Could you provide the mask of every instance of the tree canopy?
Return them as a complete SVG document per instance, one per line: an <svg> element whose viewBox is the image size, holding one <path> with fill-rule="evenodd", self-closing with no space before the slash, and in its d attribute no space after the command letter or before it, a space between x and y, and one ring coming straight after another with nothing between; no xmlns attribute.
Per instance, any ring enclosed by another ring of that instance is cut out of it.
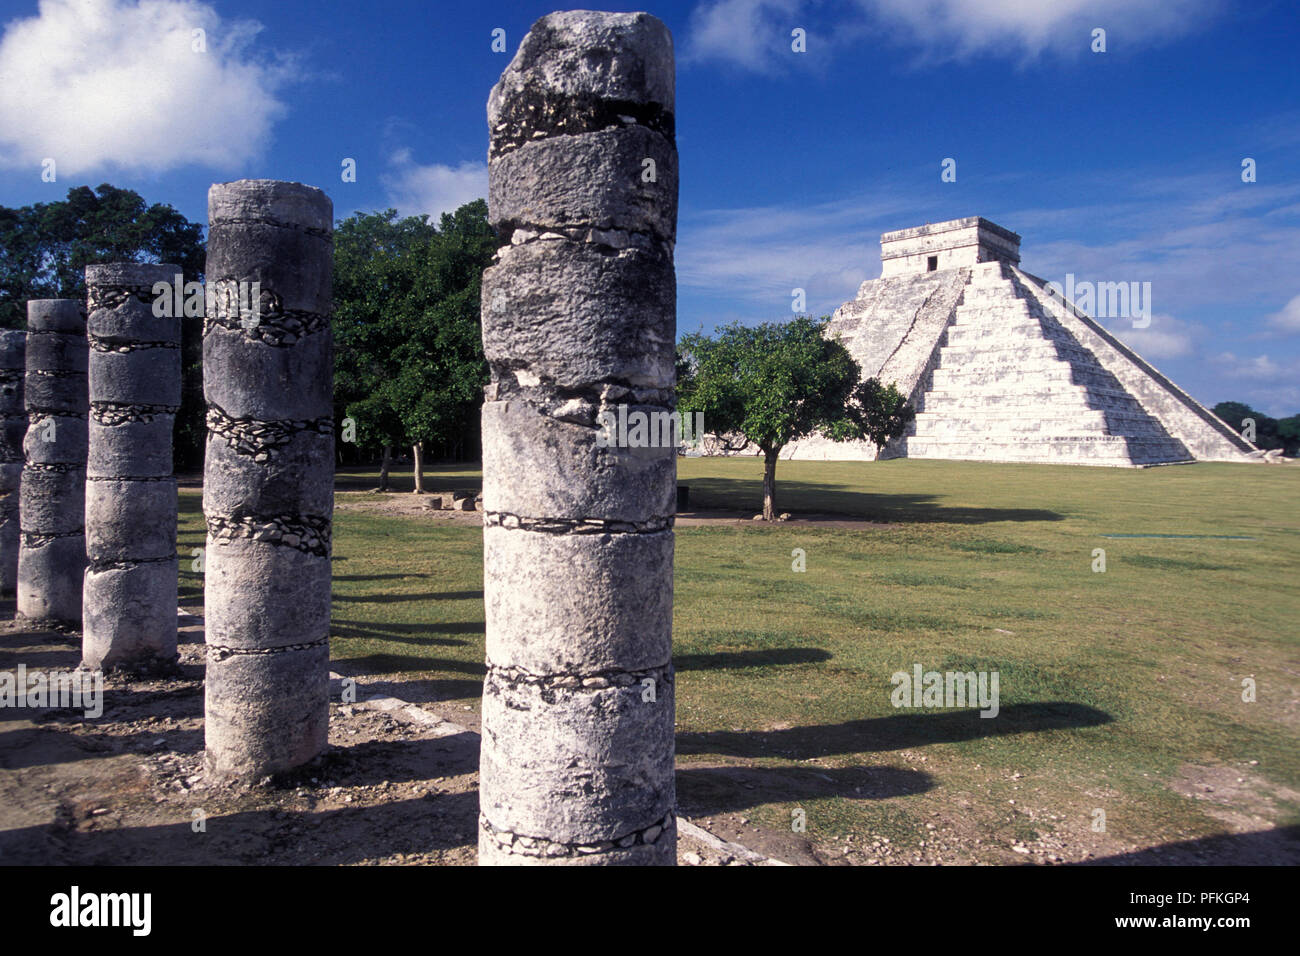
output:
<svg viewBox="0 0 1300 956"><path fill-rule="evenodd" d="M720 328L715 336L689 334L680 339L678 369L678 407L683 416L702 412L705 428L725 441L736 435L757 446L765 460L763 518L775 518L775 466L783 446L818 431L834 441L869 440L878 445L900 435L915 414L893 384L884 385L875 379L860 381L861 369L842 344L823 335L828 317L817 320L803 315L785 323L766 323L750 327L735 323Z"/></svg>
<svg viewBox="0 0 1300 956"><path fill-rule="evenodd" d="M416 448L418 458L424 446L452 452L477 433L479 409L488 374L482 350L479 306L481 275L500 243L488 223L486 202L476 199L433 224L424 216L398 218L397 210L358 214L340 222L335 230L334 325L336 343L335 402L342 415L355 420L359 444L373 450L406 444Z"/></svg>
<svg viewBox="0 0 1300 956"><path fill-rule="evenodd" d="M95 191L86 186L72 187L64 200L16 208L0 207L0 328L26 328L26 302L32 299L55 298L86 299L84 272L86 265L107 262L166 262L179 266L186 281L202 281L205 264L203 225L189 221L168 204L149 204L135 191L102 183ZM201 319L182 319L182 401L175 428L174 457L178 470L197 467L202 462L206 435L201 362Z"/></svg>
<svg viewBox="0 0 1300 956"><path fill-rule="evenodd" d="M1287 457L1296 457L1300 452L1300 413L1280 420L1276 419L1255 410L1245 402L1227 401L1216 404L1211 411L1240 434L1246 431L1245 421L1254 420L1254 439L1247 432L1245 437L1261 450L1281 449Z"/></svg>

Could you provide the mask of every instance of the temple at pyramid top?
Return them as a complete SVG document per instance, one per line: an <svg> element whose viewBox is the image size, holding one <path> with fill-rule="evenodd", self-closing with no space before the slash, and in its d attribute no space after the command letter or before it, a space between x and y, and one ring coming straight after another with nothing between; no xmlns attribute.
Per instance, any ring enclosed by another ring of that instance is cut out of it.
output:
<svg viewBox="0 0 1300 956"><path fill-rule="evenodd" d="M984 262L1002 261L1016 264L1020 262L1019 247L1021 236L982 217L968 217L883 233L881 237L882 278L965 267Z"/></svg>

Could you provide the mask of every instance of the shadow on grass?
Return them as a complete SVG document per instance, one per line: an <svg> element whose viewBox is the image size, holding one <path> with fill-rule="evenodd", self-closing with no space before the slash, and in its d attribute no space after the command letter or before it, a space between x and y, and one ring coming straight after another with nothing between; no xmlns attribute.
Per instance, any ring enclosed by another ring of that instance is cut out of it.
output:
<svg viewBox="0 0 1300 956"><path fill-rule="evenodd" d="M428 491L467 490L473 489L477 495L481 490L480 463L442 462L426 463L424 470L424 486ZM377 489L379 482L379 462L370 465L350 466L337 469L335 475L335 486L338 490L370 492ZM410 463L397 463L390 469L388 493L414 493L414 479Z"/></svg>
<svg viewBox="0 0 1300 956"><path fill-rule="evenodd" d="M779 756L801 759L902 749L938 743L960 742L994 736L1086 727L1109 723L1113 719L1104 712L1085 705L1061 701L1004 706L996 718L981 718L977 710L932 714L909 713L824 725L772 731L683 733L677 736L677 752L683 754L720 754L748 757Z"/></svg>
<svg viewBox="0 0 1300 956"><path fill-rule="evenodd" d="M388 593L365 595L353 595L333 594L332 599L337 602L370 603L399 603L411 601L442 600L467 600L482 599L484 593L480 590L475 591L439 592L405 593Z"/></svg>
<svg viewBox="0 0 1300 956"><path fill-rule="evenodd" d="M935 787L933 778L923 771L886 767L825 768L816 771L796 768L732 767L678 769L676 776L679 806L688 813L706 815L747 809L774 801L793 801L837 797L849 799L878 800L923 793Z"/></svg>
<svg viewBox="0 0 1300 956"><path fill-rule="evenodd" d="M825 650L813 648L776 648L772 649L714 653L710 654L688 654L674 655L673 662L676 670L697 670L736 669L752 667L773 666L823 662L831 659L832 655Z"/></svg>
<svg viewBox="0 0 1300 956"><path fill-rule="evenodd" d="M482 662L466 662L439 658L408 656L393 654L372 654L364 656L340 659L331 662L331 667L341 675L350 677L385 675L416 672L447 671L472 675L479 679L479 685L486 671L485 666Z"/></svg>
<svg viewBox="0 0 1300 956"><path fill-rule="evenodd" d="M936 504L940 496L927 494L880 494L837 490L820 484L781 479L778 473L776 492L778 510L794 512L831 512L825 518L833 521L835 514L846 516L845 520L865 520L875 522L934 522L969 524L1009 521L1035 522L1064 520L1065 516L1055 511L1040 509L1011 509L951 506ZM751 514L761 511L761 479L710 478L693 478L689 482L692 507L696 510L721 509L743 511Z"/></svg>
<svg viewBox="0 0 1300 956"><path fill-rule="evenodd" d="M1300 826L1290 825L1267 830L1238 834L1224 834L1167 844L1112 856L1081 861L1077 866L1100 866L1203 865L1207 864L1240 866L1259 865L1279 866L1300 864Z"/></svg>
<svg viewBox="0 0 1300 956"><path fill-rule="evenodd" d="M331 637L373 640L406 644L424 644L446 646L464 646L467 641L453 638L440 638L433 635L440 634L484 634L484 622L454 622L434 624L381 624L372 622L335 620L331 624Z"/></svg>

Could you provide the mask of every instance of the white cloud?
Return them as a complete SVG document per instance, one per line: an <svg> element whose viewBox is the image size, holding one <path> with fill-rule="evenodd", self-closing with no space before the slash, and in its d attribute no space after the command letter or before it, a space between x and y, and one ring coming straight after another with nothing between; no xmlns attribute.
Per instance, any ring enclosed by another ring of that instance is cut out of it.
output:
<svg viewBox="0 0 1300 956"><path fill-rule="evenodd" d="M1180 322L1175 317L1165 314L1153 314L1148 328L1133 328L1118 324L1110 330L1126 344L1146 359L1160 359L1179 358L1192 354L1195 339L1199 330ZM1126 320L1114 320L1119 324Z"/></svg>
<svg viewBox="0 0 1300 956"><path fill-rule="evenodd" d="M1212 0L994 0L858 0L861 6L871 11L880 21L897 31L897 38L919 44L935 57L963 58L982 51L1035 58L1049 52L1055 55L1090 55L1093 28L1105 28L1108 53L1178 36L1205 22L1218 5Z"/></svg>
<svg viewBox="0 0 1300 956"><path fill-rule="evenodd" d="M1300 331L1300 295L1296 295L1285 304L1282 309L1268 317L1268 322L1275 327L1284 331Z"/></svg>
<svg viewBox="0 0 1300 956"><path fill-rule="evenodd" d="M486 162L465 162L455 167L442 164L421 165L415 162L409 149L400 149L394 153L390 160L392 172L382 175L381 179L392 205L404 216L427 214L436 222L441 213L454 211L462 205L473 200L487 197L488 177Z"/></svg>
<svg viewBox="0 0 1300 956"><path fill-rule="evenodd" d="M1262 354L1251 358L1239 356L1232 352L1226 351L1214 356L1213 361L1226 377L1246 379L1254 381L1270 381L1292 376L1294 371Z"/></svg>
<svg viewBox="0 0 1300 956"><path fill-rule="evenodd" d="M249 47L262 25L248 20L224 21L209 4L188 0L41 0L37 16L10 21L0 41L0 165L39 167L47 157L55 160L60 175L107 167L158 172L191 163L229 170L261 154L276 122L286 111L274 92L288 78L285 61L270 62ZM195 29L204 31L205 52L195 52Z"/></svg>
<svg viewBox="0 0 1300 956"><path fill-rule="evenodd" d="M790 63L790 28L798 26L808 29L811 54L814 40L821 49L859 49L864 38L882 36L899 44L920 48L930 61L966 58L981 52L1029 61L1045 55L1091 56L1092 29L1105 28L1108 52L1128 50L1177 37L1206 24L1219 7L1219 0L850 0L827 15L811 0L710 0L697 6L691 17L683 61L716 60L759 72L775 71Z"/></svg>
<svg viewBox="0 0 1300 956"><path fill-rule="evenodd" d="M790 52L790 31L797 25L791 20L805 4L801 0L714 0L696 7L691 16L687 42L681 59L683 63L705 60L717 60L761 72L779 63L778 57Z"/></svg>

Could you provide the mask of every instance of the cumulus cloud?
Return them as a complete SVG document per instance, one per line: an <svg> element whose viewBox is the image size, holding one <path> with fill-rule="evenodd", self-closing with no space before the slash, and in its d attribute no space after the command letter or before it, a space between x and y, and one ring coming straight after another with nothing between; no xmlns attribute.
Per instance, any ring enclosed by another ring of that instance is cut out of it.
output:
<svg viewBox="0 0 1300 956"><path fill-rule="evenodd" d="M1191 354L1198 330L1178 321L1175 317L1165 314L1151 315L1150 325L1146 328L1128 328L1118 324L1110 330L1140 355L1148 359L1166 359L1183 357Z"/></svg>
<svg viewBox="0 0 1300 956"><path fill-rule="evenodd" d="M185 0L42 0L36 16L9 22L0 41L0 166L40 166L47 157L55 160L58 174L78 174L97 168L162 171L191 163L221 169L232 169L263 152L275 122L286 110L274 93L288 77L288 63L268 60L251 49L261 25L251 20L224 21L209 4Z"/></svg>
<svg viewBox="0 0 1300 956"><path fill-rule="evenodd" d="M790 52L790 33L795 25L791 19L807 5L801 0L714 0L698 5L692 13L683 58L685 63L701 60L717 60L761 72L780 62L777 57Z"/></svg>
<svg viewBox="0 0 1300 956"><path fill-rule="evenodd" d="M1213 360L1225 377L1247 379L1258 381L1269 381L1289 376L1293 370L1286 367L1268 356L1263 354L1252 357L1241 357L1230 351L1224 351L1215 356Z"/></svg>
<svg viewBox="0 0 1300 956"><path fill-rule="evenodd" d="M710 0L697 7L690 20L685 61L711 59L758 71L773 71L789 63L790 28L806 27L824 49L855 47L867 36L883 36L886 40L921 49L929 60L964 59L980 52L1028 61L1048 54L1079 56L1090 52L1093 28L1106 29L1108 51L1142 46L1180 36L1208 22L1219 7L1219 0L944 0L849 0L847 6L836 4L833 19L811 0Z"/></svg>
<svg viewBox="0 0 1300 956"><path fill-rule="evenodd" d="M1285 304L1282 309L1268 317L1268 323L1281 331L1289 331L1300 332L1300 295L1296 295Z"/></svg>
<svg viewBox="0 0 1300 956"><path fill-rule="evenodd" d="M428 214L435 222L442 212L453 212L463 204L487 196L488 178L486 162L465 162L455 166L440 164L423 165L415 162L409 149L399 149L391 158L391 172L380 176L392 204L403 216Z"/></svg>
<svg viewBox="0 0 1300 956"><path fill-rule="evenodd" d="M1216 8L1215 0L1054 0L1050 3L1032 0L859 0L859 5L897 33L897 38L920 45L936 56L960 58L980 52L1005 53L1033 59L1046 53L1081 55L1090 51L1093 28L1106 29L1108 50L1130 48L1180 35L1205 22Z"/></svg>

